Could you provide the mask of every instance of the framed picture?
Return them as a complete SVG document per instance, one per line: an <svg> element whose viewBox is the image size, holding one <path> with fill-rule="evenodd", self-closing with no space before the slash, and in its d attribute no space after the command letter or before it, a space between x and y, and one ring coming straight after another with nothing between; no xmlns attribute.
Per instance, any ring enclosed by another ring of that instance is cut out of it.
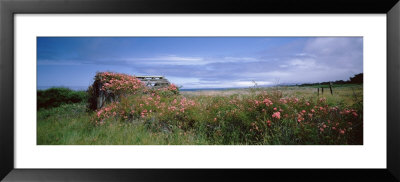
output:
<svg viewBox="0 0 400 182"><path fill-rule="evenodd" d="M174 181L194 180L223 180L229 177L247 180L271 179L279 181L296 180L312 181L349 180L398 181L400 177L398 139L399 135L398 110L399 10L399 2L349 1L307 1L300 3L285 1L216 2L208 1L155 1L138 2L102 0L98 1L34 1L1 2L1 104L1 179L8 181L33 180L58 180L149 181L170 179Z"/></svg>

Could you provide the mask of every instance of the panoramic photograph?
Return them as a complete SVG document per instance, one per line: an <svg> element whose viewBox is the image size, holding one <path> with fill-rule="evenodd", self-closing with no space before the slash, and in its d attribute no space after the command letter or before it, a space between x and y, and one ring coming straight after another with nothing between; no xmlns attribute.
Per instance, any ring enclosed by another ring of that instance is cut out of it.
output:
<svg viewBox="0 0 400 182"><path fill-rule="evenodd" d="M363 37L358 37L37 37L37 145L363 145Z"/></svg>

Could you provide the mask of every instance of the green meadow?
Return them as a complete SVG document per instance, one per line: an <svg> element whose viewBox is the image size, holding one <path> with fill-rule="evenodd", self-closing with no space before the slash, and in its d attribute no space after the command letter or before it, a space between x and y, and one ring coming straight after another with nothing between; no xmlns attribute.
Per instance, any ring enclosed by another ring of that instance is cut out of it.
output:
<svg viewBox="0 0 400 182"><path fill-rule="evenodd" d="M335 85L332 96L328 88L318 95L316 86L299 87L295 86L197 91L161 90L148 90L124 96L117 102L108 103L101 109L95 111L88 109L88 93L59 88L38 92L37 131L37 145L44 145L363 145L363 86L355 84Z"/></svg>

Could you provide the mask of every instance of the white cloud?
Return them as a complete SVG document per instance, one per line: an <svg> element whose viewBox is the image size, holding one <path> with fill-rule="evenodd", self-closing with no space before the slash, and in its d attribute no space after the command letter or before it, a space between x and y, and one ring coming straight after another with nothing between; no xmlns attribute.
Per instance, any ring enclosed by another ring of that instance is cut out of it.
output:
<svg viewBox="0 0 400 182"><path fill-rule="evenodd" d="M304 57L314 57L316 56L308 53L303 53L305 52L301 53L295 54L295 56Z"/></svg>
<svg viewBox="0 0 400 182"><path fill-rule="evenodd" d="M196 88L194 89L203 88L243 88L252 87L255 85L253 81L239 81L233 80L231 81L205 81L191 82L184 84L184 85L183 89L187 89ZM256 82L258 86L268 86L273 84L273 82L257 80L254 82ZM177 83L178 85L180 84L178 83Z"/></svg>
<svg viewBox="0 0 400 182"><path fill-rule="evenodd" d="M340 37L342 38L337 37L327 38L329 37L325 37L321 38L315 38L308 41L305 46L304 49L308 54L314 54L317 56L327 56L350 55L354 53L355 52L358 54L362 54L362 43L362 38L352 38Z"/></svg>
<svg viewBox="0 0 400 182"><path fill-rule="evenodd" d="M186 57L171 55L167 56L150 57L140 58L136 58L120 59L126 61L129 63L151 64L170 65L202 65L207 64L202 57Z"/></svg>
<svg viewBox="0 0 400 182"><path fill-rule="evenodd" d="M251 81L237 81L232 83L238 87L250 87L255 85L255 83L260 86L263 85L271 85L274 83L267 81L253 81L255 82Z"/></svg>
<svg viewBox="0 0 400 182"><path fill-rule="evenodd" d="M313 59L293 59L289 61L289 65L295 67L302 69L314 68L316 65L316 61Z"/></svg>
<svg viewBox="0 0 400 182"><path fill-rule="evenodd" d="M245 78L246 76L249 77L257 78L261 80L272 79L283 77L289 77L293 75L290 72L286 71L280 71L276 70L278 71L272 71L260 72L242 73L243 77Z"/></svg>
<svg viewBox="0 0 400 182"><path fill-rule="evenodd" d="M249 57L231 57L215 58L211 57L207 58L199 57L188 57L172 55L171 55L166 56L149 57L141 58L134 58L120 59L126 61L129 63L153 64L168 65L203 65L215 63L235 63L254 62L259 60L257 58Z"/></svg>
<svg viewBox="0 0 400 182"><path fill-rule="evenodd" d="M240 62L248 62L257 61L257 59L252 57L224 57L224 61Z"/></svg>
<svg viewBox="0 0 400 182"><path fill-rule="evenodd" d="M339 79L347 80L349 77L362 72L362 38L324 38L311 38L303 42L286 46L293 49L285 49L273 52L264 52L262 56L250 54L242 56L198 57L192 55L186 56L171 55L131 59L140 66L142 70L152 70L151 72L165 73L166 77L173 76L177 78L170 78L173 83L184 86L184 88L218 88L241 87L249 87L254 86L253 79L259 85L273 85L278 79L280 84L291 83L304 83L328 81L341 80ZM144 63L145 67L141 67Z"/></svg>
<svg viewBox="0 0 400 182"><path fill-rule="evenodd" d="M322 38L309 38L294 42L288 43L281 47L277 46L273 51L255 52L258 50L243 53L239 56L231 56L237 55L234 51L226 55L216 55L212 56L197 54L193 55L182 53L182 55L168 54L164 55L156 53L141 57L125 57L107 58L102 57L98 59L84 60L38 60L38 65L94 65L119 66L125 68L132 68L135 74L151 74L164 75L173 83L184 86L184 88L218 88L241 87L249 87L254 86L253 79L259 85L270 85L279 79L281 84L288 83L297 83L331 81L343 79L344 81L355 74L363 72L363 63L362 38L320 37Z"/></svg>
<svg viewBox="0 0 400 182"><path fill-rule="evenodd" d="M200 82L200 79L199 78L187 77L182 77L170 76L167 78L170 82L174 83L179 86L187 85L189 84L196 83Z"/></svg>
<svg viewBox="0 0 400 182"><path fill-rule="evenodd" d="M171 56L161 56L163 57L158 57L142 58L138 58L134 60L154 61L184 61L182 62L190 61L188 62L193 61L201 61L204 59L200 57L187 57Z"/></svg>

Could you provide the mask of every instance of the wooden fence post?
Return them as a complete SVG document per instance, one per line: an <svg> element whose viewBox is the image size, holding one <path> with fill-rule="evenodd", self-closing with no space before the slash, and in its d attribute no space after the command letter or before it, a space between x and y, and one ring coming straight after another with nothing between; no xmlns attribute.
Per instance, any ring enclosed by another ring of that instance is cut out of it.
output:
<svg viewBox="0 0 400 182"><path fill-rule="evenodd" d="M324 87L320 88L323 90L321 92L323 96L324 91Z"/></svg>
<svg viewBox="0 0 400 182"><path fill-rule="evenodd" d="M317 94L319 98L319 88L317 88Z"/></svg>
<svg viewBox="0 0 400 182"><path fill-rule="evenodd" d="M331 81L329 86L330 88L331 95L333 95L332 84L332 83Z"/></svg>

